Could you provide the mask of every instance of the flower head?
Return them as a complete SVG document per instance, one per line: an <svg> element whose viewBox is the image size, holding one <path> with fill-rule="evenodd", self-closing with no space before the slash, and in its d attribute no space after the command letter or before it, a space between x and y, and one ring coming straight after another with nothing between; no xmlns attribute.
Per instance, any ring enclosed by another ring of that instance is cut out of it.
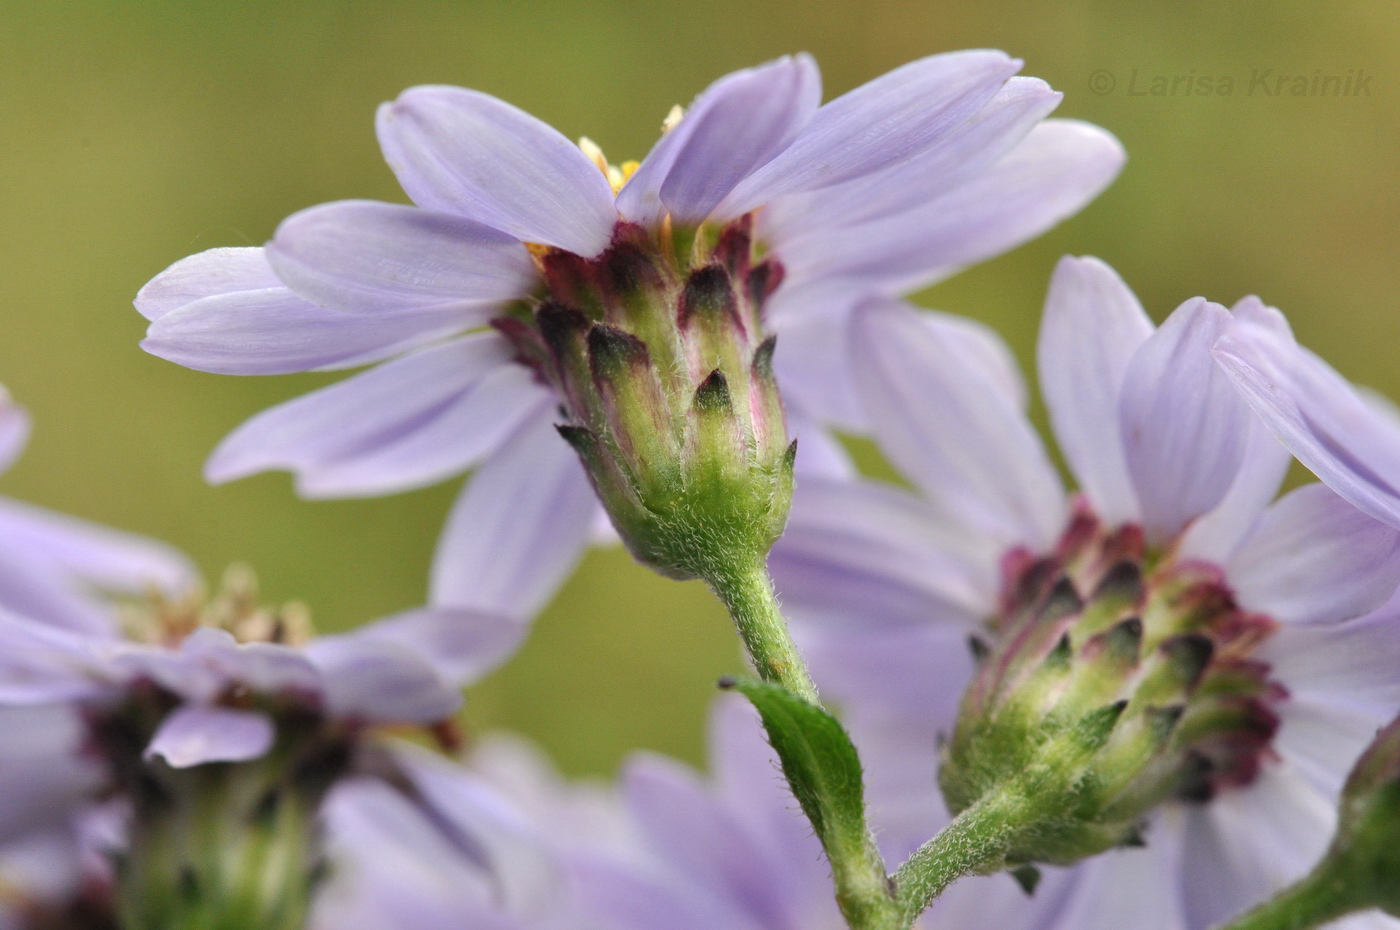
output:
<svg viewBox="0 0 1400 930"><path fill-rule="evenodd" d="M304 606L264 607L249 569L234 567L214 595L206 596L188 559L164 545L15 502L0 502L0 730L17 763L0 765L0 868L42 850L50 882L21 882L15 907L39 915L68 907L107 908L118 877L128 926L143 926L171 919L172 889L193 882L232 912L246 905L271 923L298 927L319 859L316 821L321 796L339 781L362 770L385 771L385 758L368 731L375 724L435 725L449 718L461 703L460 687L514 651L522 626L508 618L448 609L410 611L346 634L316 637ZM13 460L28 430L23 411L6 400L0 407L0 432L8 441L2 457ZM217 898L258 870L266 896L256 901ZM217 848L168 846L171 832L205 838ZM283 874L301 869L301 885Z"/></svg>
<svg viewBox="0 0 1400 930"><path fill-rule="evenodd" d="M380 109L377 125L381 148L415 207L357 201L314 206L285 220L266 249L215 249L178 262L143 288L136 305L151 321L146 350L190 367L225 373L261 374L382 364L360 375L259 415L226 439L206 468L211 480L224 481L272 468L290 468L309 497L381 494L429 484L479 465L450 519L435 565L432 603L529 616L542 606L600 523L597 496L640 557L680 575L695 571L667 552L649 509L696 505L725 523L751 525L752 546L769 539L785 514L787 431L815 403L851 408L841 324L857 295L913 289L1032 237L1080 208L1115 175L1124 157L1115 139L1084 123L1043 120L1060 97L1001 52L969 50L915 61L823 105L815 62L803 54L727 75L695 99L639 164L613 167L592 142L576 146L540 121L487 94L451 87L414 87ZM596 495L556 422L583 452Z"/></svg>
<svg viewBox="0 0 1400 930"><path fill-rule="evenodd" d="M888 302L867 302L852 320L852 343L863 402L882 450L915 486L913 492L864 480L808 479L798 486L789 532L774 550L773 569L819 682L842 700L867 763L877 819L898 824L884 836L895 858L928 837L946 815L1058 753L1073 822L1024 840L1011 859L1065 862L1123 843L1051 878L1060 883L1040 913L1047 926L1126 926L1142 913L1193 929L1213 924L1304 872L1326 838L1329 801L1377 721L1394 712L1394 592L1400 579L1400 537L1322 485L1308 485L1274 500L1288 464L1287 452L1252 415L1210 353L1222 334L1244 326L1292 339L1281 313L1249 297L1230 310L1199 299L1188 301L1155 328L1119 277L1094 259L1064 259L1052 281L1039 341L1040 384L1059 445L1081 489L1069 497L1023 410L1027 396L1004 347L967 321ZM928 776L941 763L942 799Z"/></svg>

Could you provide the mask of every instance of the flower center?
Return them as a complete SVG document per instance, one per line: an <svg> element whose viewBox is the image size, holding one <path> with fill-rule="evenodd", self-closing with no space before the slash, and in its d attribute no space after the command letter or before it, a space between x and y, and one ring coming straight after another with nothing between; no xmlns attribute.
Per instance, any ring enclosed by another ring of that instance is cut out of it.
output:
<svg viewBox="0 0 1400 930"><path fill-rule="evenodd" d="M618 165L613 165L607 160L601 147L587 137L581 137L578 141L579 148L602 172L607 179L615 196L640 166L640 162L633 160L626 161Z"/></svg>
<svg viewBox="0 0 1400 930"><path fill-rule="evenodd" d="M256 576L249 566L236 564L227 569L217 592L211 597L198 587L175 599L153 589L145 598L118 604L118 613L122 628L129 640L174 648L199 627L210 627L225 630L241 642L264 642L297 646L315 636L309 609L302 602L290 602L274 608L260 603Z"/></svg>

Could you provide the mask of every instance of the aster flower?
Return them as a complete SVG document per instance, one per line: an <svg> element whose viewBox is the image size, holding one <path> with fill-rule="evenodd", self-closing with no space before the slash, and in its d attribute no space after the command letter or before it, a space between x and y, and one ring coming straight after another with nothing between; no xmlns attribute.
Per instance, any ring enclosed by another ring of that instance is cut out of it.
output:
<svg viewBox="0 0 1400 930"><path fill-rule="evenodd" d="M473 467L478 470L449 517L434 566L432 602L528 616L545 602L602 521L590 476L635 553L681 574L621 510L645 520L649 477L673 467L720 482L712 497L732 501L724 476L747 474L773 485L738 521L771 536L785 514L783 412L771 385L770 358L793 415L841 390L839 321L858 294L912 289L1027 240L1080 208L1115 175L1124 156L1112 136L1080 122L1042 120L1061 96L1036 79L1013 77L1020 64L997 51L936 55L905 66L822 106L816 64L802 55L725 76L667 121L668 130L643 162L611 166L592 142L575 146L540 121L486 94L452 87L415 87L380 109L377 129L386 158L416 207L356 201L317 206L286 219L266 249L215 249L178 262L142 289L136 305L152 322L144 348L188 367L221 373L266 374L378 365L369 371L258 415L224 441L205 469L215 483L278 467L296 472L298 491L309 497L375 495L421 487ZM588 476L553 429L556 421L571 426L570 438L591 462ZM772 356L771 332L784 336L784 348Z"/></svg>
<svg viewBox="0 0 1400 930"><path fill-rule="evenodd" d="M1125 819L1099 818L1100 836L1071 835L1072 848L1041 846L1051 862L1072 860L1098 842L1126 844L1072 866L1044 871L1057 890L1027 903L1042 927L1204 929L1305 873L1325 845L1346 768L1400 702L1396 647L1400 618L1400 535L1317 483L1275 499L1290 457L1247 408L1209 350L1228 328L1268 331L1279 345L1292 339L1282 314L1249 297L1228 310L1198 298L1185 303L1155 329L1124 282L1098 260L1067 258L1056 268L1038 345L1041 388L1059 446L1081 489L1070 497L1025 414L1026 392L1006 351L975 323L885 300L866 301L851 320L852 369L879 446L913 487L808 476L797 489L789 530L770 562L817 680L841 701L867 766L872 809L889 856L897 861L938 830L975 780L966 732L992 734L1009 706L1051 707L1098 699L1128 722L1112 733L1163 735L1150 770L1134 770L1115 808ZM1109 759L1095 771L1108 784L1117 776Z"/></svg>
<svg viewBox="0 0 1400 930"><path fill-rule="evenodd" d="M0 874L16 874L1 903L34 919L77 903L95 907L112 884L111 855L121 853L128 904L135 884L188 860L150 846L153 820L172 819L166 826L196 836L201 826L179 818L208 816L211 795L228 802L217 842L222 853L249 839L235 827L247 804L286 790L285 804L309 806L291 820L314 818L316 800L341 775L363 764L385 765L381 752L365 736L366 727L380 723L430 726L451 717L461 702L460 687L511 654L523 628L517 621L458 609L413 610L343 635L313 637L304 607L263 608L248 570L231 569L220 592L206 600L188 558L164 545L7 500L0 502L0 744ZM0 409L5 465L17 455L28 429L24 411L7 401ZM307 870L318 863L314 831L296 838ZM135 898L158 900L161 887L139 887ZM171 799L195 797L201 813Z"/></svg>
<svg viewBox="0 0 1400 930"><path fill-rule="evenodd" d="M245 573L234 572L224 591L203 606L193 598L122 610L129 632L147 635L147 642L74 632L10 614L0 615L0 713L8 734L37 753L5 777L5 806L15 808L13 828L1 840L23 841L37 833L67 838L73 861L119 860L119 870L74 868L75 878L117 886L124 924L159 927L189 907L258 916L276 926L298 926L320 860L315 814L324 791L356 770L383 764L366 728L383 723L431 726L449 718L461 702L456 682L392 626L307 640L301 611L259 609ZM103 812L116 825L111 847L94 850L74 835L81 823ZM191 899L172 894L176 886L193 882L200 892ZM49 721L43 734L34 732L35 717Z"/></svg>

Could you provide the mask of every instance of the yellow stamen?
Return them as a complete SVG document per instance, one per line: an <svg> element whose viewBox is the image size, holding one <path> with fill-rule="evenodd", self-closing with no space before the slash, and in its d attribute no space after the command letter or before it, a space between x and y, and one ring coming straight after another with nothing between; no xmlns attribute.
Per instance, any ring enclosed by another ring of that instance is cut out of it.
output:
<svg viewBox="0 0 1400 930"><path fill-rule="evenodd" d="M599 169L607 179L615 196L639 166L639 162L633 161L624 162L620 167L612 165L608 162L601 147L587 137L581 137L578 142L579 148Z"/></svg>
<svg viewBox="0 0 1400 930"><path fill-rule="evenodd" d="M670 132L681 122L684 117L684 109L679 105L673 105L663 122L662 127L662 131L663 135Z"/></svg>
<svg viewBox="0 0 1400 930"><path fill-rule="evenodd" d="M595 164L605 176L609 173L609 165L601 147L586 136L578 139L578 145L583 154Z"/></svg>

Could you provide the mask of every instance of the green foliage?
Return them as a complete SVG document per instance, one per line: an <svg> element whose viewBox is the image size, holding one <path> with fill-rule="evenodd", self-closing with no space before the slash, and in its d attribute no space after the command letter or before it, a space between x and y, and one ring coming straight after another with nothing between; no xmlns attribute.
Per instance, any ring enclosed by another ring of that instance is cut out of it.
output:
<svg viewBox="0 0 1400 930"><path fill-rule="evenodd" d="M790 787L813 826L832 865L838 888L838 900L852 927L869 928L897 926L896 907L882 862L865 820L862 767L855 749L843 727L830 713L779 685L744 678L723 680L720 684L742 692L757 708Z"/></svg>

